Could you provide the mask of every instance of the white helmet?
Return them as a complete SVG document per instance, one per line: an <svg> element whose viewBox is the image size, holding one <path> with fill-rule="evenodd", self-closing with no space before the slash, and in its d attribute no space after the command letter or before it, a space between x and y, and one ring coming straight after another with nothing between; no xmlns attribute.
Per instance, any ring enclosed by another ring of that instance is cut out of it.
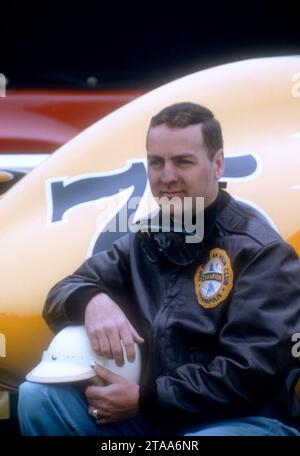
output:
<svg viewBox="0 0 300 456"><path fill-rule="evenodd" d="M133 381L139 383L141 368L141 356L139 348L135 343L135 361L131 364L124 355L124 366L118 367L113 359L108 359L102 356L99 356L93 351L84 326L68 326L61 331L54 337L49 346L47 351L44 351L41 362L32 370L26 375L26 380L39 383L61 383L85 380L95 377L94 363L99 364L115 373Z"/></svg>

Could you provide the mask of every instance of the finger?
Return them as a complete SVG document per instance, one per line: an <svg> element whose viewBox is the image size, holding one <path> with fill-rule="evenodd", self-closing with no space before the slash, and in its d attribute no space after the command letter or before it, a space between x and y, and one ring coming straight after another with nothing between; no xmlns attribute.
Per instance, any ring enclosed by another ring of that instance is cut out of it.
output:
<svg viewBox="0 0 300 456"><path fill-rule="evenodd" d="M98 400L92 399L88 402L89 406L88 410L92 412L91 413L96 409L100 409L101 411L105 410L104 404L100 401Z"/></svg>
<svg viewBox="0 0 300 456"><path fill-rule="evenodd" d="M100 419L99 417L96 421L96 423L101 421L104 420L109 420L109 416L108 412L107 412L103 409L99 407L96 406L98 405L92 405L88 407L88 414L94 418L94 413L95 409L97 409L99 414L100 414Z"/></svg>
<svg viewBox="0 0 300 456"><path fill-rule="evenodd" d="M99 425L101 425L113 423L119 421L118 419L113 419L108 417L106 418L101 418L100 420L96 420L96 424Z"/></svg>
<svg viewBox="0 0 300 456"><path fill-rule="evenodd" d="M124 359L123 350L120 339L120 335L116 332L115 331L111 331L108 335L109 340L112 354L117 366L119 366L119 367L124 365Z"/></svg>
<svg viewBox="0 0 300 456"><path fill-rule="evenodd" d="M98 338L99 345L100 347L100 351L101 355L105 357L105 358L112 359L113 357L109 341L107 336L105 335L104 335L100 338Z"/></svg>
<svg viewBox="0 0 300 456"><path fill-rule="evenodd" d="M107 383L96 375L96 371L95 373L95 376L93 377L89 380L91 385L100 386L105 386ZM95 370L96 363L92 363L94 364L93 367Z"/></svg>
<svg viewBox="0 0 300 456"><path fill-rule="evenodd" d="M107 357L105 358L112 359L112 354L108 337L103 331L97 330L93 330L93 332L87 333L91 335L90 338L91 345L93 350L97 355Z"/></svg>
<svg viewBox="0 0 300 456"><path fill-rule="evenodd" d="M92 348L95 353L99 355L101 355L100 351L100 347L98 335L94 330L93 332L87 330L87 334Z"/></svg>
<svg viewBox="0 0 300 456"><path fill-rule="evenodd" d="M101 410L100 409L100 407L95 402L91 404L88 407L88 414L92 416L94 416L93 413L95 409Z"/></svg>
<svg viewBox="0 0 300 456"><path fill-rule="evenodd" d="M133 362L135 359L136 354L135 351L135 344L133 336L128 326L125 326L120 332L120 336L124 346L127 358L129 362Z"/></svg>
<svg viewBox="0 0 300 456"><path fill-rule="evenodd" d="M144 342L144 338L142 338L131 324L130 325L134 341L138 343L139 344L145 343Z"/></svg>
<svg viewBox="0 0 300 456"><path fill-rule="evenodd" d="M107 387L97 386L88 386L85 390L85 395L90 403L91 400L101 400L104 396L105 394L104 389Z"/></svg>
<svg viewBox="0 0 300 456"><path fill-rule="evenodd" d="M108 384L112 384L119 383L121 378L122 379L124 378L122 377L108 369L98 364L96 364L95 369L97 376L100 378Z"/></svg>

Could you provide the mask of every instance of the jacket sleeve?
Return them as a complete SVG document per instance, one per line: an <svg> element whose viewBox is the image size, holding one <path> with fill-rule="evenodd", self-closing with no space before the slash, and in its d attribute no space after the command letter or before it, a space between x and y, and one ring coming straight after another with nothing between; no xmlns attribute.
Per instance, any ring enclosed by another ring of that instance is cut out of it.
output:
<svg viewBox="0 0 300 456"><path fill-rule="evenodd" d="M262 404L274 399L283 388L285 380L296 361L291 352L291 336L300 329L300 262L294 250L286 243L275 241L263 247L238 275L228 308L226 321L220 332L218 353L208 365L203 365L190 363L182 365L166 375L162 375L151 385L142 386L140 390L140 408L141 414L157 420L158 415L163 418L165 411L169 416L173 409L173 416L187 413L196 416L198 421L240 413L251 412L251 405Z"/></svg>
<svg viewBox="0 0 300 456"><path fill-rule="evenodd" d="M96 294L103 292L111 296L112 290L122 288L128 283L129 277L129 234L115 242L111 250L107 251L103 251L91 257L87 260L73 273L56 284L50 291L47 297L43 311L43 316L50 328L55 332L70 324L83 324L84 320L85 310L88 303Z"/></svg>

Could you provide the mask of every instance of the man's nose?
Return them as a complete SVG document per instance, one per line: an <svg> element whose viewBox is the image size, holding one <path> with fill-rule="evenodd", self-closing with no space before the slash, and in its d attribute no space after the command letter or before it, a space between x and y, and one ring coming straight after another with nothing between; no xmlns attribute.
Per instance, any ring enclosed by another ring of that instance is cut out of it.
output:
<svg viewBox="0 0 300 456"><path fill-rule="evenodd" d="M178 177L175 167L171 164L165 164L161 176L161 181L166 184L169 184L177 181Z"/></svg>

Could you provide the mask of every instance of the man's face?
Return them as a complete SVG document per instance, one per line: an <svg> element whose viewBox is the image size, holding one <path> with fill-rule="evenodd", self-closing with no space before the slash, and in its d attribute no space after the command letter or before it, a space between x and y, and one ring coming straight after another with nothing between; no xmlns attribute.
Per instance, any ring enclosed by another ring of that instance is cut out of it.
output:
<svg viewBox="0 0 300 456"><path fill-rule="evenodd" d="M179 197L182 202L184 197L193 197L193 211L195 211L195 197L204 197L204 206L206 207L214 201L218 193L218 180L222 174L224 166L224 160L222 148L217 152L212 160L209 159L208 155L203 143L201 128L199 124L193 125L183 128L170 128L163 124L150 129L148 134L147 145L148 175L151 189L154 197L166 197L168 198Z"/></svg>

